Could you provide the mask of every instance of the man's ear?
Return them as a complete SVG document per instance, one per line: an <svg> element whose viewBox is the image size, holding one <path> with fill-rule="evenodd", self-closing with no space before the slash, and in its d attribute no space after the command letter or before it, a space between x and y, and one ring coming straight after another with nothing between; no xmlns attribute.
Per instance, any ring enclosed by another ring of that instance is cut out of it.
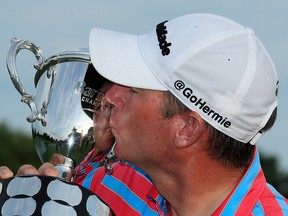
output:
<svg viewBox="0 0 288 216"><path fill-rule="evenodd" d="M176 127L176 131L175 144L177 148L185 148L190 146L197 142L201 137L203 134L205 127L205 122L199 114L193 111L189 111L191 112L186 112L181 114L176 117L180 119L177 119L178 123Z"/></svg>

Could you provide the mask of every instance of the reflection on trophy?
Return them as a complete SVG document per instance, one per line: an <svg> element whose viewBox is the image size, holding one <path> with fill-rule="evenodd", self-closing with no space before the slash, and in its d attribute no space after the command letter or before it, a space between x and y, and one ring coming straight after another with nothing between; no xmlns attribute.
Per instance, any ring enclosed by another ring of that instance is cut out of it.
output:
<svg viewBox="0 0 288 216"><path fill-rule="evenodd" d="M93 85L98 82L100 87L104 81L98 76L90 62L90 57L87 49L83 49L67 52L60 53L45 60L41 50L30 41L13 39L7 57L7 66L10 77L15 87L22 97L22 102L24 102L30 107L31 115L27 117L27 121L31 123L32 129L33 142L39 157L42 162L52 162L57 155L64 155L64 161L56 165L59 174L59 178L40 176L15 177L5 181L0 181L0 199L1 215L17 215L29 206L29 215L46 215L43 213L51 211L47 215L55 215L55 212L62 215L108 215L109 209L106 205L99 200L96 195L81 186L74 184L72 178L73 170L94 146L92 112L96 106L100 104L96 97L100 94L100 91L91 87L93 81ZM37 62L34 66L36 70L34 81L36 90L36 94L32 95L28 93L22 84L18 75L16 67L16 59L18 52L23 49L27 49L35 54ZM45 203L43 197L48 197ZM17 193L21 195L17 197ZM35 208L30 207L35 205ZM67 206L72 208L67 209Z"/></svg>

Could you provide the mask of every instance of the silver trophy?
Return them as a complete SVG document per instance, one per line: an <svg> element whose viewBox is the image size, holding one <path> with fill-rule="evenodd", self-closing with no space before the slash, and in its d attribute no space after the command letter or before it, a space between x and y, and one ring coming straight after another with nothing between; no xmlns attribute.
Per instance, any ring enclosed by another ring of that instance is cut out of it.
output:
<svg viewBox="0 0 288 216"><path fill-rule="evenodd" d="M41 50L30 41L13 39L7 57L7 67L12 81L15 87L22 96L22 102L25 102L31 108L31 115L27 117L27 121L32 123L32 130L33 140L38 156L42 162L50 162L57 153L65 156L65 161L61 164L56 165L60 177L65 179L70 180L72 172L74 168L94 146L93 135L93 122L82 109L81 100L86 100L91 101L98 91L92 90L83 95L86 85L84 80L90 61L89 55L86 49L60 53L45 60ZM22 49L27 49L34 53L37 62L34 66L36 70L34 81L36 89L36 94L32 95L28 93L22 84L17 72L16 65L16 59L18 52Z"/></svg>
<svg viewBox="0 0 288 216"><path fill-rule="evenodd" d="M22 97L21 101L26 103L30 108L32 114L27 117L27 121L31 123L32 127L33 142L38 155L42 162L50 162L58 155L64 156L64 161L56 165L59 174L58 178L43 176L18 176L5 180L0 180L0 215L72 215L109 215L111 212L108 206L101 201L95 194L83 187L73 183L72 175L74 169L94 146L92 112L99 103L97 99L101 91L95 88L95 84L99 86L104 83L104 78L97 74L90 61L88 49L82 49L60 53L45 59L40 48L31 42L26 40L12 39L9 51L7 57L7 68L11 79L15 87ZM37 62L34 66L36 70L34 79L35 91L33 95L27 92L22 83L17 72L16 63L16 59L19 51L23 49L29 50L35 55ZM114 153L110 153L108 158L113 157Z"/></svg>

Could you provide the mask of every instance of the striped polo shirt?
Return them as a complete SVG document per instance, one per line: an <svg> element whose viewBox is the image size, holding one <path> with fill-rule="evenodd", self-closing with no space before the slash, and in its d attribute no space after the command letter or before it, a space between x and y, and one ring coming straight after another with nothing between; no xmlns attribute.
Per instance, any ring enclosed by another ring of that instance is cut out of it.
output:
<svg viewBox="0 0 288 216"><path fill-rule="evenodd" d="M148 176L142 171L129 163L114 162L113 166L113 174L106 174L104 167L99 167L99 162L106 156L103 154L91 160L92 150L75 170L75 182L91 190L111 208L115 214L119 216L154 215L167 215L167 203L164 198L160 195ZM213 216L255 216L266 215L277 216L288 215L288 200L275 190L271 185L267 183L262 169L260 164L259 153L255 150L254 158L239 183L212 215Z"/></svg>

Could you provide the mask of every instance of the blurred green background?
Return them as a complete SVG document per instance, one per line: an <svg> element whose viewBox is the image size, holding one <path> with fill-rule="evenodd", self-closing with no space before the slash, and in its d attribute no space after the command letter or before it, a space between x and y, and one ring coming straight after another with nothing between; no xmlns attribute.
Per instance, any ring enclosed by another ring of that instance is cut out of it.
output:
<svg viewBox="0 0 288 216"><path fill-rule="evenodd" d="M25 164L31 164L37 167L41 165L40 159L38 157L32 142L32 135L26 134L22 132L18 131L14 131L5 124L0 122L0 141L1 145L0 150L0 166L5 165L12 169L13 172L16 173L19 166ZM261 163L268 182L274 186L278 191L288 198L288 173L283 172L278 169L278 162L276 157L268 156L260 152L261 158Z"/></svg>
<svg viewBox="0 0 288 216"><path fill-rule="evenodd" d="M0 144L1 142L0 151L0 166L7 166L16 174L17 170L20 165L27 164L31 164L37 167L41 166L41 162L37 155L37 154L32 142L32 134L26 134L20 131L14 131L5 124L0 122Z"/></svg>

